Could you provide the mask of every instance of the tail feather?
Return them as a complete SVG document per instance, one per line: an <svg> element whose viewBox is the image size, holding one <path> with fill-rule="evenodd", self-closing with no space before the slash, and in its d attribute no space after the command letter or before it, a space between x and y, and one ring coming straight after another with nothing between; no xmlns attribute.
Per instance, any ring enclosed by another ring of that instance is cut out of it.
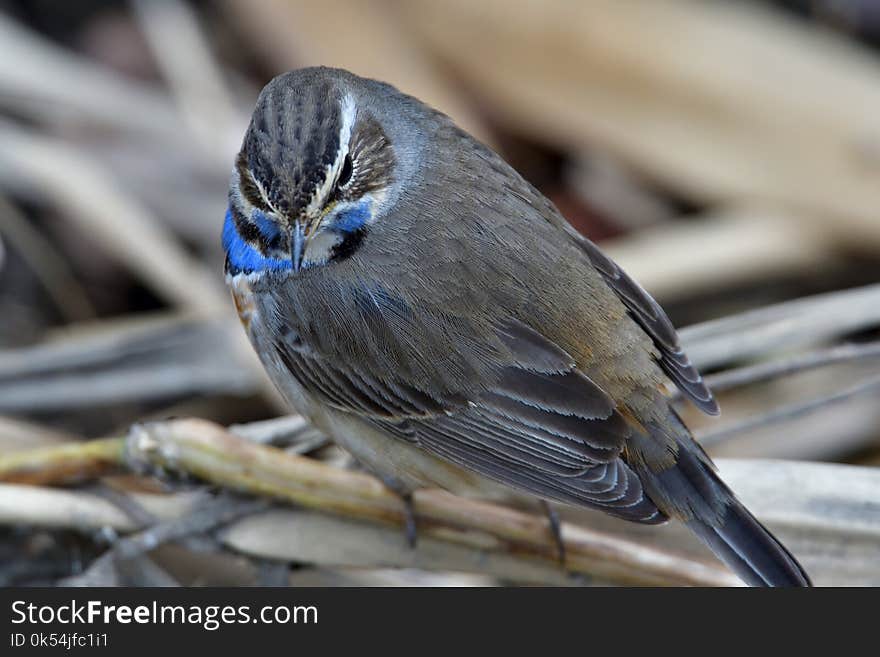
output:
<svg viewBox="0 0 880 657"><path fill-rule="evenodd" d="M718 526L713 526L696 518L686 523L713 551L723 561L749 586L803 587L812 585L808 575L788 550L758 521L738 502L738 501L733 500Z"/></svg>
<svg viewBox="0 0 880 657"><path fill-rule="evenodd" d="M651 498L667 515L681 519L713 552L750 586L784 586L799 587L812 585L807 574L790 552L744 507L713 470L711 462L698 445L688 437L685 445L680 441L675 465L658 471L645 467L640 473Z"/></svg>

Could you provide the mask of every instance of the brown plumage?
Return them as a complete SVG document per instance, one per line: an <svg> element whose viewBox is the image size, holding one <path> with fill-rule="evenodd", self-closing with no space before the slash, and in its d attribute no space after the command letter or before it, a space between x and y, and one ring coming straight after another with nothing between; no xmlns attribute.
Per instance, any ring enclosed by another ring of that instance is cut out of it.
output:
<svg viewBox="0 0 880 657"><path fill-rule="evenodd" d="M810 582L796 561L740 504L719 478L662 391L669 378L703 411L717 413L715 400L681 350L672 324L654 300L591 243L567 225L553 205L488 148L464 133L444 116L388 86L329 69L312 69L279 77L265 90L255 115L283 116L290 98L312 98L328 79L337 86L321 98L347 97L358 107L351 134L366 134L364 127L375 122L392 154L382 166L391 168L370 222L359 230L358 246L342 257L298 271L229 272L241 306L249 308L249 335L274 381L300 411L380 474L404 487L436 485L468 494L497 495L501 484L545 499L600 509L626 520L652 524L674 517L688 524L714 551L751 584L805 585ZM287 164L261 152L247 156L264 164L255 174L263 187L275 190ZM300 131L305 142L322 125L308 125ZM244 151L266 140L247 136ZM355 174L368 170L353 152ZM310 152L305 144L292 144L301 154ZM340 101L327 101L339 113Z"/></svg>

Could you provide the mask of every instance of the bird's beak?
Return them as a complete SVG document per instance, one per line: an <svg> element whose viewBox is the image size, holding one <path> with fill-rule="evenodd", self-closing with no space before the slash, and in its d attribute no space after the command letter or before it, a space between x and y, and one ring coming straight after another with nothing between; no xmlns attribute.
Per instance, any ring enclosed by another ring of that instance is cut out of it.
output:
<svg viewBox="0 0 880 657"><path fill-rule="evenodd" d="M306 244L305 233L302 222L296 221L291 235L290 244L291 260L294 271L299 272L301 268L303 256Z"/></svg>
<svg viewBox="0 0 880 657"><path fill-rule="evenodd" d="M300 271L305 251L309 242L317 232L324 218L332 205L321 213L313 217L305 217L295 221L291 232L290 243L291 260L294 271Z"/></svg>

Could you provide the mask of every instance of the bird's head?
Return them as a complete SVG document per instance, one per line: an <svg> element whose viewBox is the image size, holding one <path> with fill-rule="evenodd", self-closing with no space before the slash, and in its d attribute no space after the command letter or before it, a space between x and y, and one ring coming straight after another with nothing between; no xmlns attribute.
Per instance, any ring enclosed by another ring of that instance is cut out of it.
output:
<svg viewBox="0 0 880 657"><path fill-rule="evenodd" d="M284 74L273 79L261 93L233 169L223 240L229 274L275 271L294 272L344 259L354 254L390 200L399 172L396 151L366 82L344 71L313 67Z"/></svg>

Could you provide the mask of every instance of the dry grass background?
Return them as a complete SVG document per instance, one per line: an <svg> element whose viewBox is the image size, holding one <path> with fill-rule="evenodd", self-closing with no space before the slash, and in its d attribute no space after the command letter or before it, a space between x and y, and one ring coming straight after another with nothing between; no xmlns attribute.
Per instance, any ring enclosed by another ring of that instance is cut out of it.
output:
<svg viewBox="0 0 880 657"><path fill-rule="evenodd" d="M760 2L564 0L347 0L97 1L70 3L0 0L0 558L0 584L294 584L733 584L736 580L677 527L641 528L587 513L564 525L569 572L559 569L545 519L428 490L416 497L421 539L413 551L403 541L400 502L300 419L288 416L249 350L223 287L219 240L228 173L257 91L274 73L305 65L335 65L391 82L442 109L501 152L669 309L693 360L709 374L725 413L716 421L682 410L732 486L796 553L819 585L880 585L880 92L880 7L870 0Z"/></svg>

